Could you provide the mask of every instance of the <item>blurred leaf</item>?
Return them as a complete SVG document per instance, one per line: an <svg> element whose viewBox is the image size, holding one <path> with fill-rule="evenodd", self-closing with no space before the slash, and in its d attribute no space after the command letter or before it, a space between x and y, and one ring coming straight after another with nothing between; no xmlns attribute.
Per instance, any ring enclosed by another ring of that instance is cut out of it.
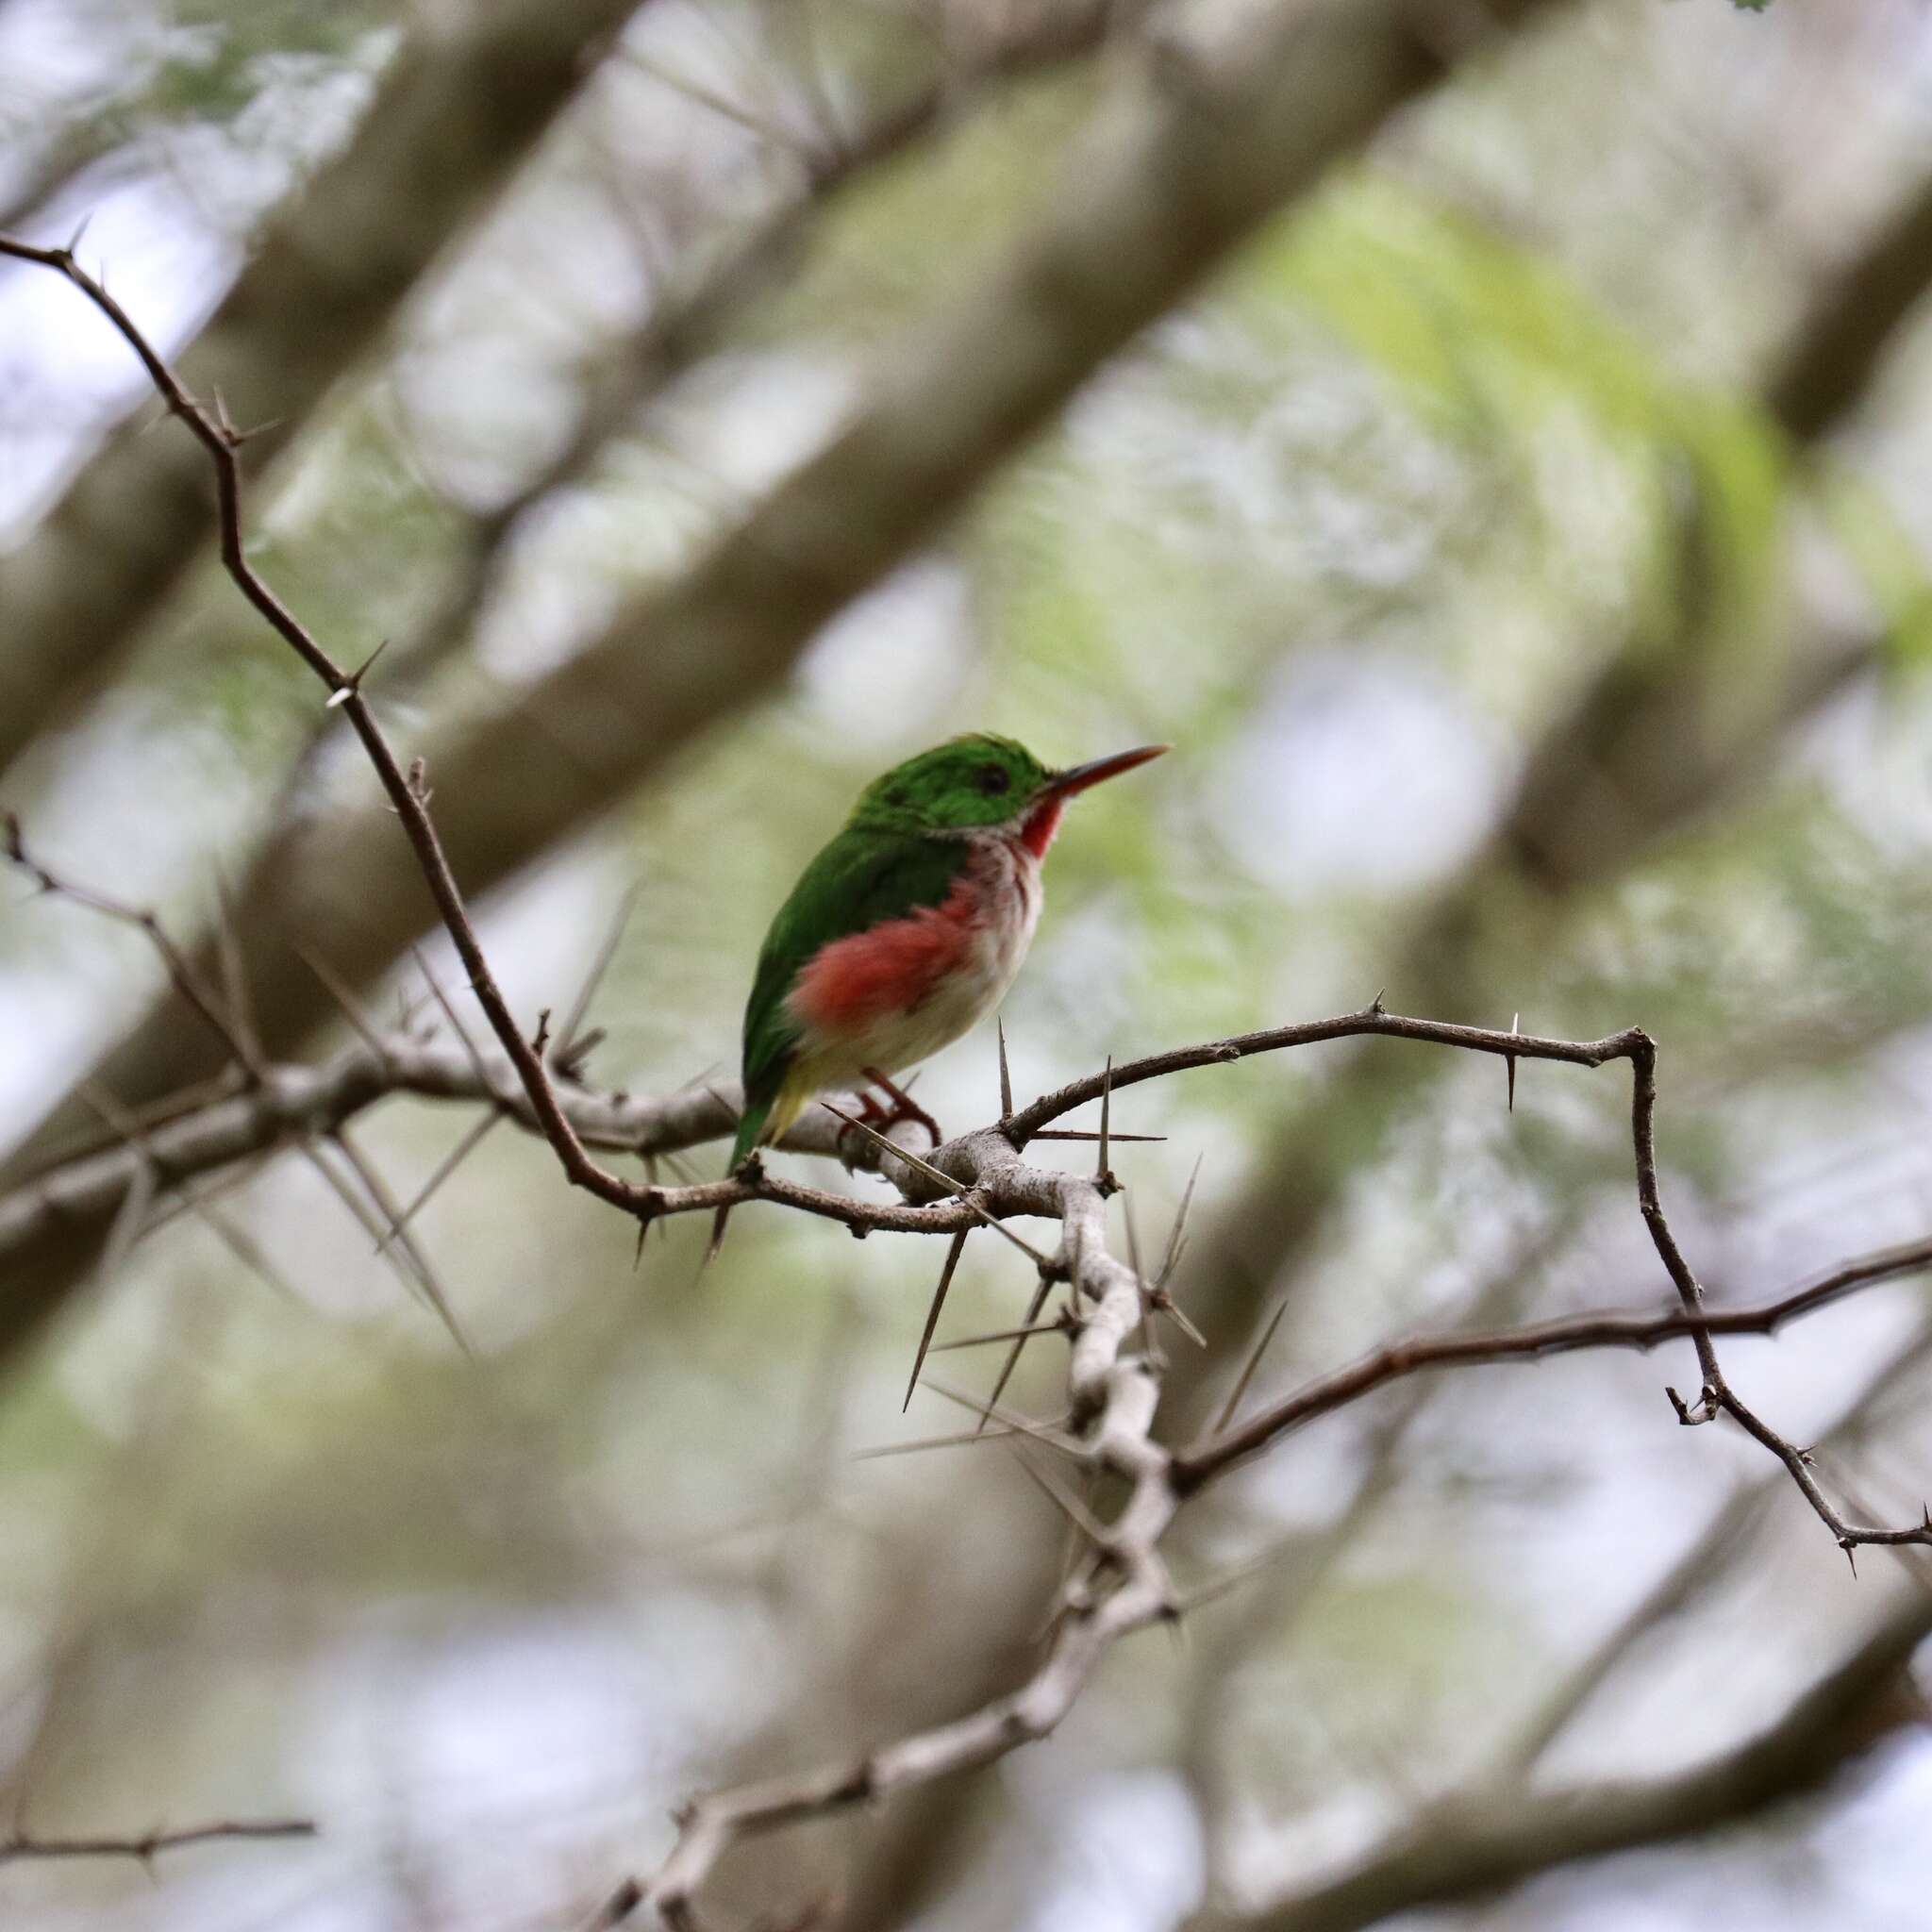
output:
<svg viewBox="0 0 1932 1932"><path fill-rule="evenodd" d="M1920 547L1879 485L1840 463L1827 466L1817 498L1827 523L1877 609L1888 650L1896 663L1919 666L1932 658L1932 578Z"/></svg>

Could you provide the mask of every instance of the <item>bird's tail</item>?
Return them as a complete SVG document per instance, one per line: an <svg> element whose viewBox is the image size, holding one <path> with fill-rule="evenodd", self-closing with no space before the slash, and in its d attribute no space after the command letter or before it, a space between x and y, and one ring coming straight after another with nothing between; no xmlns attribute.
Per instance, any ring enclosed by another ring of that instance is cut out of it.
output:
<svg viewBox="0 0 1932 1932"><path fill-rule="evenodd" d="M787 1073L774 1093L760 1101L748 1098L740 1121L728 1171L735 1174L757 1146L775 1142L788 1131L821 1087L810 1074L794 1067Z"/></svg>
<svg viewBox="0 0 1932 1932"><path fill-rule="evenodd" d="M794 1122L814 1089L809 1081L795 1081L788 1077L774 1095L758 1102L748 1098L741 1117L726 1174L736 1174L759 1143L780 1138ZM700 1273L716 1255L724 1239L731 1208L728 1204L717 1209L710 1241Z"/></svg>
<svg viewBox="0 0 1932 1932"><path fill-rule="evenodd" d="M727 1173L735 1174L753 1151L762 1138L772 1111L772 1101L755 1103L748 1100L740 1118L736 1139L727 1167Z"/></svg>
<svg viewBox="0 0 1932 1932"><path fill-rule="evenodd" d="M740 1117L737 1133L727 1168L727 1174L736 1174L770 1129L773 1138L790 1124L790 1117L774 1122L773 1118L774 1103L772 1099L755 1102L748 1099ZM728 1204L716 1209L710 1240L699 1269L701 1277L720 1250L725 1234L731 1209Z"/></svg>

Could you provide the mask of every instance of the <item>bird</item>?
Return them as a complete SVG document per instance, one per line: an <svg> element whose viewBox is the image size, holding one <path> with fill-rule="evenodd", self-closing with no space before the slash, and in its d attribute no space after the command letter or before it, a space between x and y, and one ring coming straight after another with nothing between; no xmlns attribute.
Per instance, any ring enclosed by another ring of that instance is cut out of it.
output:
<svg viewBox="0 0 1932 1932"><path fill-rule="evenodd" d="M1149 744L1056 771L1011 739L980 732L953 738L893 767L863 789L845 824L812 859L770 924L745 1010L742 1036L742 1107L729 1169L737 1174L758 1149L782 1137L814 1096L839 1089L877 1087L894 1105L883 1112L868 1100L869 1119L921 1122L936 1145L940 1130L891 1079L964 1034L997 1006L1026 956L1042 906L1041 864L1073 796L1167 752L1166 744Z"/></svg>

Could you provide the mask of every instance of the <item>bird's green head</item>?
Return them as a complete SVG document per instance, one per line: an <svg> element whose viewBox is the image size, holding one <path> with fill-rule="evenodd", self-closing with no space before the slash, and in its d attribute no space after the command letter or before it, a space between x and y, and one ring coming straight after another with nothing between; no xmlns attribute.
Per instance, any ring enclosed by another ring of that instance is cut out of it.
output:
<svg viewBox="0 0 1932 1932"><path fill-rule="evenodd" d="M852 818L853 824L884 829L938 832L1042 826L1047 839L1067 796L1158 755L1166 746L1147 746L1066 770L1051 770L1017 741L984 732L958 737L903 762L878 778L860 796Z"/></svg>

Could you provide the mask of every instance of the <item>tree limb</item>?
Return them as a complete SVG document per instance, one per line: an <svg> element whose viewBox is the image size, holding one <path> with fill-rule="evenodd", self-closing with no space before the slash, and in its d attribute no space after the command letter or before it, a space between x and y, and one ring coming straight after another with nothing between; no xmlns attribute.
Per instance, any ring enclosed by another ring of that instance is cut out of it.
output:
<svg viewBox="0 0 1932 1932"><path fill-rule="evenodd" d="M1774 1725L1690 1771L1657 1779L1574 1786L1544 1794L1520 1794L1461 1813L1453 1805L1433 1810L1399 1841L1341 1875L1258 1914L1204 1914L1189 1932L1354 1932L1416 1907L1482 1895L1560 1864L1699 1835L1751 1816L1784 1799L1820 1788L1875 1740L1862 1720L1884 1698L1932 1627L1932 1591L1920 1590L1897 1605L1842 1660L1796 1700Z"/></svg>

